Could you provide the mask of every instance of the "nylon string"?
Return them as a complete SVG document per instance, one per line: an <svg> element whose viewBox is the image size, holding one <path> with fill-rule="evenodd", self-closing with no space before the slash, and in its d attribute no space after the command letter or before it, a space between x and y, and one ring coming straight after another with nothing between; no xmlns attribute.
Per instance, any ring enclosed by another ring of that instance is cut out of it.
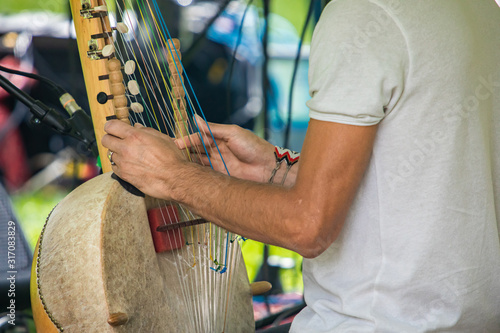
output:
<svg viewBox="0 0 500 333"><path fill-rule="evenodd" d="M124 0L123 6L118 2L116 8L120 17L124 18L130 31L126 36L116 33L115 42L124 48L115 45L115 55L123 64L130 59L136 63L136 71L124 78L125 87L130 80L137 81L142 89L139 95L126 94L130 103L140 103L144 109L143 113L130 113L131 123L140 123L176 135L176 123L182 126L177 130L181 133L197 133L202 150L197 146L191 151L186 149L185 154L189 161L195 161L197 156L206 155L211 167L218 163L229 173L221 155L215 139L209 127L208 134L200 130L200 125L194 115L198 115L208 124L181 62L174 61L175 73L169 65L166 58L180 59L180 54L170 41L171 37L156 1L142 0ZM169 245L175 249L166 253L162 253L158 256L175 267L184 307L187 315L186 330L197 332L224 332L228 311L232 298L230 297L234 268L238 267L241 251L237 241L237 237L212 223L189 227L185 237L186 244L180 244L182 229L175 229L174 236L168 235ZM173 74L178 75L185 98L180 104L172 91L174 86ZM196 219L194 215L182 206L178 205L179 215L189 219ZM169 221L179 222L175 216L170 216L170 211L166 210L168 216L162 216L164 225ZM181 104L185 105L187 117L176 111L182 109ZM136 8L142 21L137 20L131 9ZM181 137L177 140L191 140L191 137ZM167 205L157 200L156 205ZM219 156L214 161L210 156Z"/></svg>

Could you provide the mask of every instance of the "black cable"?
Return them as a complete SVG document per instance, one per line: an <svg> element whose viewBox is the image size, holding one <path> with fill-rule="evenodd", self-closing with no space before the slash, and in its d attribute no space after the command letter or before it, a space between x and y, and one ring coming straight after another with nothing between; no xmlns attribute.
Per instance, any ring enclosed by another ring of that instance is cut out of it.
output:
<svg viewBox="0 0 500 333"><path fill-rule="evenodd" d="M293 94L293 90L299 63L300 59L302 46L305 35L310 19L312 15L315 0L310 0L308 11L304 25L302 30L294 63L294 67L291 80L289 94L288 105L287 126L286 124L284 143L284 147L288 147L290 139L290 132L292 120L292 110Z"/></svg>
<svg viewBox="0 0 500 333"><path fill-rule="evenodd" d="M46 84L59 96L65 93L64 89L61 88L61 87L51 80L33 73L29 73L17 70L12 69L2 66L0 66L0 71L6 72L12 74L23 76L37 80Z"/></svg>
<svg viewBox="0 0 500 333"><path fill-rule="evenodd" d="M227 118L229 119L231 111L231 87L232 77L235 61L237 51L239 46L241 42L243 26L246 15L249 8L253 1L254 0L249 0L243 13L239 28L238 33L236 44L232 54L231 61L229 69L228 77L228 81L226 91L227 113Z"/></svg>

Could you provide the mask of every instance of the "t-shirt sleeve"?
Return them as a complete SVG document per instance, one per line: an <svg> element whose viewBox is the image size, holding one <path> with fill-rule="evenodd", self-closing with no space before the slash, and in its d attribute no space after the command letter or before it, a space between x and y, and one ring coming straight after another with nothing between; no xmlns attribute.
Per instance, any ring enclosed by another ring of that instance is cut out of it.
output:
<svg viewBox="0 0 500 333"><path fill-rule="evenodd" d="M306 103L310 110L310 117L319 120L366 126L377 124L394 108L404 89L404 83L408 65L408 53L405 39L390 10L366 0L332 0L325 8L315 29L311 46L309 73L309 91L311 99Z"/></svg>

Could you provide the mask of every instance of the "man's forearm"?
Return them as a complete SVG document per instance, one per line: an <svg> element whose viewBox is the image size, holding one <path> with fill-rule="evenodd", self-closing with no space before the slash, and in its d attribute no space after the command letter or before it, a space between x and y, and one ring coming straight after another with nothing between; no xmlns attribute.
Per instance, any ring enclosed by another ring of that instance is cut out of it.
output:
<svg viewBox="0 0 500 333"><path fill-rule="evenodd" d="M301 245L304 225L306 225L307 216L302 216L301 209L301 200L296 197L290 188L267 184L262 184L238 179L221 174L192 163L187 163L186 167L182 169L182 176L178 177L177 185L172 194L173 199L186 206L194 212L206 219L230 231L252 239L302 252ZM290 185L296 179L296 164L289 172L287 179ZM297 222L298 220L306 222L300 226ZM279 173L284 174L284 169ZM277 179L281 179L277 173Z"/></svg>

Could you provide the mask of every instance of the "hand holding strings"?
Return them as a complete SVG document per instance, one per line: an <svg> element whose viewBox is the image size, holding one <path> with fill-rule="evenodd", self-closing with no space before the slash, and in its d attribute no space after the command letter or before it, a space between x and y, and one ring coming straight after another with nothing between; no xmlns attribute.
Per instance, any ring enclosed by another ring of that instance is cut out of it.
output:
<svg viewBox="0 0 500 333"><path fill-rule="evenodd" d="M144 193L157 198L171 199L168 194L172 193L172 187L176 178L180 178L178 172L187 161L185 157L175 144L172 138L153 129L137 124L133 127L125 123L118 120L111 120L106 123L104 128L107 133L102 139L102 144L112 152L113 170L119 177L135 186Z"/></svg>
<svg viewBox="0 0 500 333"><path fill-rule="evenodd" d="M242 179L250 180L258 182L267 182L270 174L275 165L274 150L274 146L270 143L251 132L236 125L226 125L211 123L206 124L202 118L196 116L196 121L206 146L212 146L213 149L204 150L199 134L193 134L188 137L176 139L175 142L179 149L189 149L193 152L198 152L198 158L200 163L206 166L210 166L210 160L214 170L227 174L227 172L212 139L213 136L223 158L230 175Z"/></svg>

